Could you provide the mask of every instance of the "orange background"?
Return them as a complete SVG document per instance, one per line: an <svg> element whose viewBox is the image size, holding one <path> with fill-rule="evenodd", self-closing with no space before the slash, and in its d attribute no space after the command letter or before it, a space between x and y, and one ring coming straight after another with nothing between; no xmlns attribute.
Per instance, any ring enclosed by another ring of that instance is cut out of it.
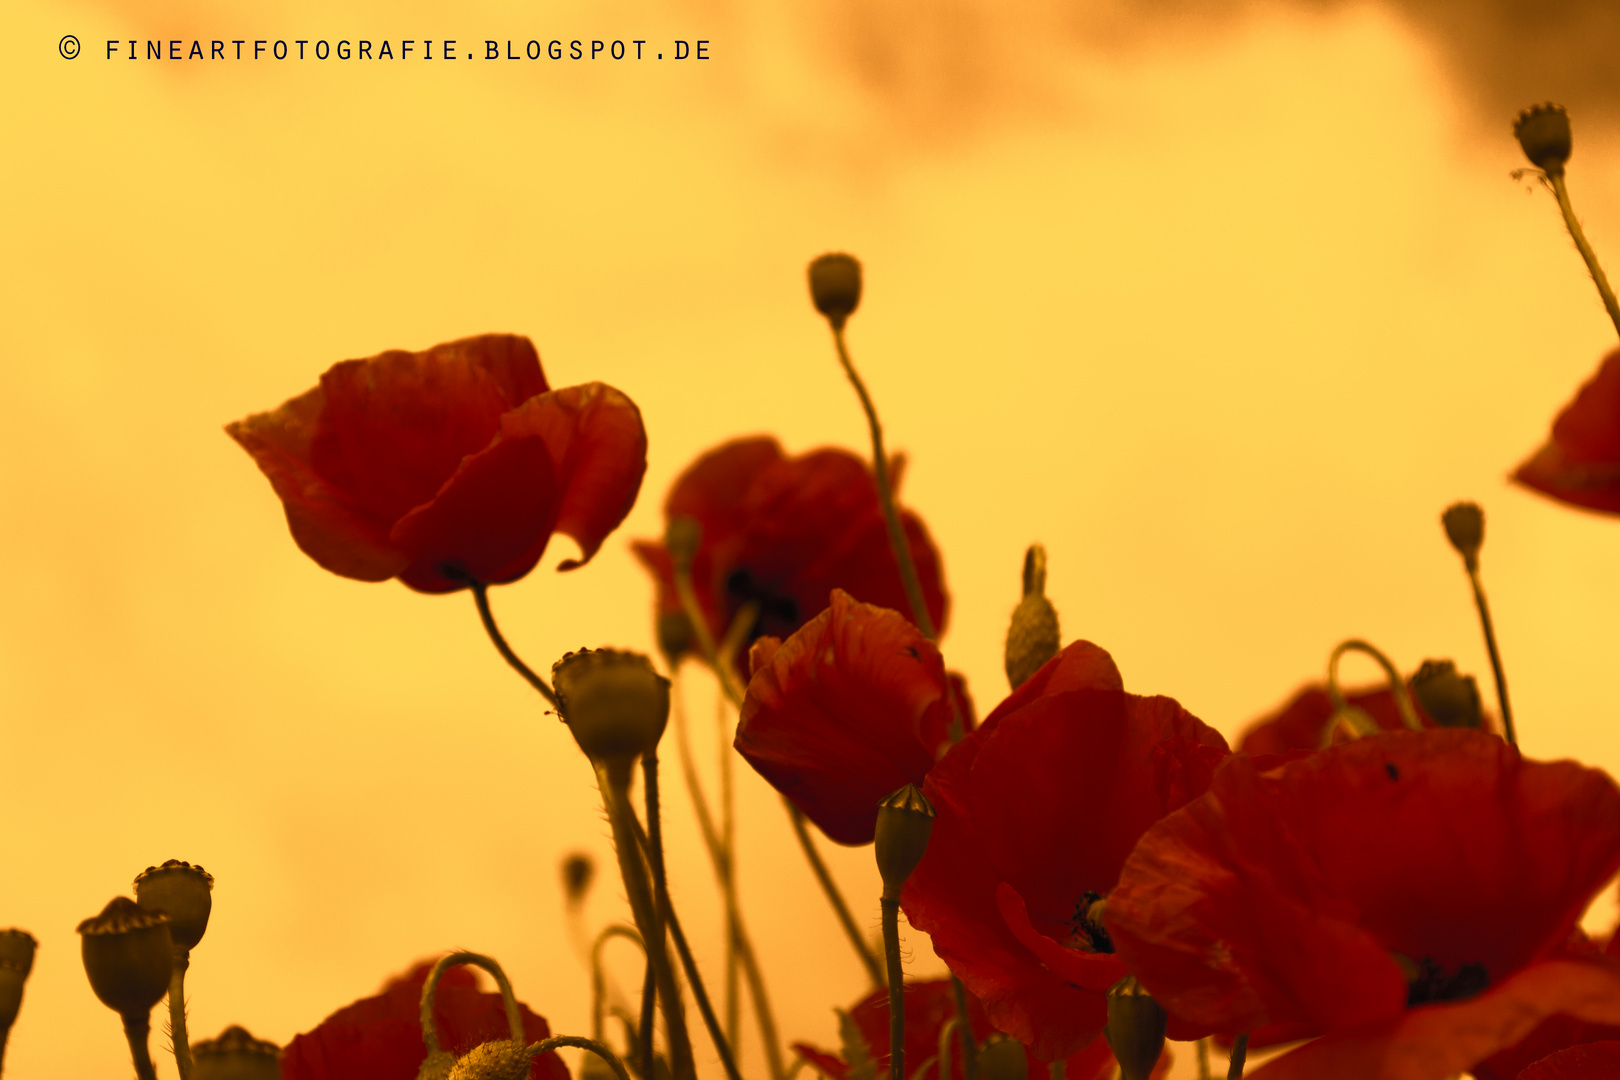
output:
<svg viewBox="0 0 1620 1080"><path fill-rule="evenodd" d="M1268 5L1172 23L1121 22L1070 34L1043 5L1001 20L967 2L941 21L906 3L765 5L588 3L334 3L10 3L0 18L4 212L0 214L0 561L10 570L0 610L0 925L29 928L42 944L6 1061L14 1078L112 1076L129 1070L118 1022L88 992L73 927L164 857L200 862L217 875L215 917L188 978L194 1039L235 1023L282 1043L416 959L458 945L492 952L557 1031L587 1031L588 983L563 921L557 861L582 847L603 866L587 925L626 917L590 772L564 731L486 643L468 596L430 597L326 575L294 548L269 485L220 427L304 390L334 361L500 329L533 337L554 386L604 379L641 404L652 463L636 511L586 570L556 575L568 542L493 602L513 643L538 668L581 644L651 648L651 589L626 540L659 533L663 492L694 455L732 435L772 431L794 452L829 443L865 452L865 426L803 285L807 259L840 248L865 260L868 290L850 339L895 447L910 455L904 494L941 545L954 606L943 646L987 712L1005 689L999 656L1025 545L1044 541L1065 633L1111 649L1132 691L1169 694L1229 735L1315 677L1339 639L1367 636L1409 671L1433 655L1490 679L1463 572L1437 525L1445 504L1471 497L1490 515L1484 565L1526 753L1620 767L1618 522L1564 509L1504 482L1615 338L1547 194L1508 177L1523 164L1503 113L1438 43L1382 7L1308 14ZM742 896L787 1038L832 1043L833 1013L862 995L861 976L762 781L739 769ZM710 39L710 62L180 62L102 60L105 39L362 38ZM1571 189L1596 247L1620 270L1620 135L1578 113ZM672 771L668 804L675 896L717 986L718 906L686 801ZM866 850L831 852L839 877L875 931L877 877ZM686 682L700 747L711 744L712 687L696 673ZM911 935L914 971L939 971L923 937ZM77 61L56 55L62 33L83 39ZM744 1060L762 1073L752 1028Z"/></svg>

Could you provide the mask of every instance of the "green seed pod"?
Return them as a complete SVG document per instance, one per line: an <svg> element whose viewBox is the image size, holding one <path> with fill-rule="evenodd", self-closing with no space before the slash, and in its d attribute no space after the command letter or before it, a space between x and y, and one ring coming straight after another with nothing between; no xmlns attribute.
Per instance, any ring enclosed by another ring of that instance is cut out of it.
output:
<svg viewBox="0 0 1620 1080"><path fill-rule="evenodd" d="M1004 1037L991 1040L980 1048L978 1058L979 1072L983 1080L1028 1080L1028 1061L1024 1046L1018 1039Z"/></svg>
<svg viewBox="0 0 1620 1080"><path fill-rule="evenodd" d="M1011 688L1015 690L1061 650L1061 638L1057 612L1044 593L1046 570L1046 552L1040 544L1030 546L1026 553L1023 575L1023 596L1012 616L1005 644L1004 663Z"/></svg>
<svg viewBox="0 0 1620 1080"><path fill-rule="evenodd" d="M1148 1080L1162 1052L1167 1025L1167 1014L1132 975L1123 979L1107 992L1107 1023L1103 1033L1120 1066L1122 1080Z"/></svg>
<svg viewBox="0 0 1620 1080"><path fill-rule="evenodd" d="M1514 121L1513 132L1527 158L1551 177L1561 175L1572 151L1572 133L1568 116L1562 106L1550 103L1525 108Z"/></svg>
<svg viewBox="0 0 1620 1080"><path fill-rule="evenodd" d="M1446 509L1442 516L1442 523L1447 536L1454 549L1463 557L1466 567L1471 571L1477 569L1479 552L1482 546L1484 531L1484 513L1477 504L1470 502L1459 502Z"/></svg>
<svg viewBox="0 0 1620 1080"><path fill-rule="evenodd" d="M144 1017L167 994L173 961L173 947L167 915L147 910L127 897L116 897L97 916L82 921L76 928L81 937L84 968L97 998L124 1017Z"/></svg>
<svg viewBox="0 0 1620 1080"><path fill-rule="evenodd" d="M170 935L174 944L189 951L197 945L204 935L211 911L211 891L215 879L200 866L172 859L157 867L149 867L134 880L136 902L148 910L160 912L168 916Z"/></svg>
<svg viewBox="0 0 1620 1080"><path fill-rule="evenodd" d="M0 1046L13 1024L20 1010L24 986L31 970L38 943L29 933L19 929L0 930Z"/></svg>
<svg viewBox="0 0 1620 1080"><path fill-rule="evenodd" d="M883 885L882 896L885 900L898 901L903 885L925 854L936 811L915 785L909 784L882 800L878 811L875 834L875 854Z"/></svg>
<svg viewBox="0 0 1620 1080"><path fill-rule="evenodd" d="M1472 676L1459 675L1452 660L1425 660L1409 685L1412 693L1427 714L1441 727L1479 728L1483 726L1482 702L1476 681Z"/></svg>
<svg viewBox="0 0 1620 1080"><path fill-rule="evenodd" d="M626 651L585 649L565 655L552 669L559 716L567 723L581 748L594 761L632 763L635 758L656 748L665 728L670 708L670 682L656 673L647 657Z"/></svg>
<svg viewBox="0 0 1620 1080"><path fill-rule="evenodd" d="M192 1065L191 1080L280 1080L279 1049L275 1043L257 1039L241 1026L229 1026L215 1039L199 1041L191 1045Z"/></svg>
<svg viewBox="0 0 1620 1080"><path fill-rule="evenodd" d="M478 1045L456 1062L449 1075L450 1080L523 1080L528 1075L532 1058L523 1043L506 1040L495 1040Z"/></svg>
<svg viewBox="0 0 1620 1080"><path fill-rule="evenodd" d="M571 908L576 907L583 902L591 887L595 874L595 864L591 857L583 852L574 852L565 857L561 865L561 872L564 888L566 904Z"/></svg>
<svg viewBox="0 0 1620 1080"><path fill-rule="evenodd" d="M834 329L842 329L848 318L858 308L862 291L862 275L860 263L851 255L840 253L830 253L819 257L810 264L808 272L811 295L816 309L828 319Z"/></svg>

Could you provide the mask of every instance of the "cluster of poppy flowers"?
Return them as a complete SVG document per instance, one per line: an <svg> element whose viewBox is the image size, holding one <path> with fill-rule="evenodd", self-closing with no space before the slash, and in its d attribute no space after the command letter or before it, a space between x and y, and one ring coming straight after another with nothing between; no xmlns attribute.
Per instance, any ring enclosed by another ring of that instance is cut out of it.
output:
<svg viewBox="0 0 1620 1080"><path fill-rule="evenodd" d="M950 615L941 559L920 517L896 502L903 461L885 457L875 413L849 359L842 330L859 302L859 265L842 255L812 265L811 292L873 424L873 458L828 448L793 457L765 435L727 441L682 473L665 501L670 533L633 544L655 585L660 641L668 664L707 663L738 704L735 750L832 842L883 847L884 806L928 818L889 896L949 967L953 978L879 986L844 1013L838 1051L795 1043L801 1062L832 1080L869 1080L900 1060L948 1079L1163 1077L1171 1064L1163 1039L1232 1045L1230 1075L1242 1075L1244 1048L1298 1044L1251 1073L1266 1080L1440 1080L1469 1070L1479 1080L1567 1080L1620 1075L1620 936L1590 941L1578 927L1583 910L1620 869L1620 787L1599 769L1525 759L1481 707L1475 685L1443 662L1361 695L1313 685L1246 732L1237 748L1173 699L1136 693L1103 646L1079 639L1062 646L1033 551L1006 658L1012 690L983 717L935 639ZM635 915L650 969L641 1027L624 1064L647 1080L666 1067L685 1080L692 1063L673 1052L681 1010L651 976L672 933L707 1021L712 1019L662 882L656 808L623 822L611 802L662 733L668 688L647 663L600 652L550 686L524 664L495 628L486 590L526 576L558 532L575 539L587 563L636 502L648 447L637 405L604 383L551 390L527 338L488 335L335 365L310 392L228 427L274 485L296 544L328 571L367 582L396 578L422 593L471 589L496 647L563 714L598 767L633 903L638 872L660 882ZM480 992L470 971L421 965L297 1039L278 1055L283 1079L566 1076L544 1021L510 996ZM1519 481L1574 506L1620 515L1620 350L1556 420L1550 441L1514 474ZM1543 107L1520 118L1521 143L1561 199L1569 129L1561 111ZM577 718L589 709L612 724L653 709L645 740L587 742ZM0 934L0 1007L25 975ZM1480 536L1448 519L1447 528L1475 574ZM670 1064L652 1054L651 1007L662 1002ZM509 1026L514 1057L476 1056ZM130 900L129 925L162 922ZM735 1077L730 1051L711 1022L718 1054Z"/></svg>

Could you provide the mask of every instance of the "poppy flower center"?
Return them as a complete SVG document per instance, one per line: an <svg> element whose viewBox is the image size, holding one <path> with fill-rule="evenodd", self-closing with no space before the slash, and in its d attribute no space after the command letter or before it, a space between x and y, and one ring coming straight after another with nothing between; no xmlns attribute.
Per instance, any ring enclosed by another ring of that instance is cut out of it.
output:
<svg viewBox="0 0 1620 1080"><path fill-rule="evenodd" d="M1065 945L1083 952L1112 954L1115 950L1110 936L1102 924L1103 898L1098 892L1087 890L1076 904L1074 914L1069 922L1071 936Z"/></svg>
<svg viewBox="0 0 1620 1080"><path fill-rule="evenodd" d="M1397 953L1394 958L1407 977L1408 985L1407 1007L1423 1004L1463 1000L1477 995L1489 985L1488 973L1483 965L1478 963L1465 963L1448 972L1441 964L1427 957L1415 961Z"/></svg>
<svg viewBox="0 0 1620 1080"><path fill-rule="evenodd" d="M748 635L749 642L765 633L785 636L798 628L801 621L799 604L794 598L773 591L762 584L745 568L737 568L726 579L726 594L729 606L734 611L752 601L759 607L759 614Z"/></svg>

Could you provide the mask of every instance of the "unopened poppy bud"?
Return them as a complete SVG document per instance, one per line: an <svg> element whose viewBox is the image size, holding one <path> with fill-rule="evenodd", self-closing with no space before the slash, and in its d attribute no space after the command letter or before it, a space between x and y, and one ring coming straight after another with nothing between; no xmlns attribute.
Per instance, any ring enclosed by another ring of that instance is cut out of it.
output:
<svg viewBox="0 0 1620 1080"><path fill-rule="evenodd" d="M691 650L694 644L695 635L692 622L684 611L667 611L659 614L656 624L656 631L659 650L672 669L678 660Z"/></svg>
<svg viewBox="0 0 1620 1080"><path fill-rule="evenodd" d="M935 815L934 808L915 785L908 784L883 800L879 807L875 831L875 854L883 885L882 896L885 900L898 901L903 885L925 854Z"/></svg>
<svg viewBox="0 0 1620 1080"><path fill-rule="evenodd" d="M593 882L595 871L594 863L590 856L582 852L574 852L564 858L561 869L566 901L571 907L583 902Z"/></svg>
<svg viewBox="0 0 1620 1080"><path fill-rule="evenodd" d="M192 1063L191 1080L280 1080L279 1048L275 1043L257 1039L241 1026L229 1026L215 1039L198 1041L191 1046Z"/></svg>
<svg viewBox="0 0 1620 1080"><path fill-rule="evenodd" d="M1452 660L1426 660L1411 680L1410 687L1414 696L1427 714L1441 727L1479 728L1483 726L1482 702L1476 681L1472 676L1459 675Z"/></svg>
<svg viewBox="0 0 1620 1080"><path fill-rule="evenodd" d="M677 568L689 568L701 543L702 537L702 527L696 519L686 516L672 518L666 527L664 542L666 550Z"/></svg>
<svg viewBox="0 0 1620 1080"><path fill-rule="evenodd" d="M1483 542L1484 526L1484 513L1477 504L1470 502L1459 502L1446 509L1442 516L1442 523L1449 541L1463 558L1466 566L1471 571L1477 569L1479 552Z"/></svg>
<svg viewBox="0 0 1620 1080"><path fill-rule="evenodd" d="M134 880L136 902L148 910L160 912L168 916L170 936L175 945L190 951L204 936L211 911L211 894L214 878L200 866L172 859L157 867L149 867Z"/></svg>
<svg viewBox="0 0 1620 1080"><path fill-rule="evenodd" d="M582 750L593 760L627 762L655 748L664 731L670 709L670 681L658 675L645 655L608 649L596 650L583 649L566 655L552 667L558 713L570 728Z"/></svg>
<svg viewBox="0 0 1620 1080"><path fill-rule="evenodd" d="M1168 1019L1165 1010L1148 993L1133 974L1121 980L1107 994L1107 1022L1103 1033L1120 1066L1122 1080L1148 1080L1163 1050Z"/></svg>
<svg viewBox="0 0 1620 1080"><path fill-rule="evenodd" d="M143 1017L167 994L173 962L173 948L167 915L147 910L127 897L116 897L95 917L83 920L76 929L81 936L83 964L95 994L103 1003L125 1017Z"/></svg>
<svg viewBox="0 0 1620 1080"><path fill-rule="evenodd" d="M25 983L31 971L37 944L31 934L19 929L0 930L0 1046L4 1043L5 1037L19 1013Z"/></svg>
<svg viewBox="0 0 1620 1080"><path fill-rule="evenodd" d="M1557 176L1563 172L1572 150L1572 134L1568 116L1562 106L1550 103L1528 107L1515 120L1513 131L1527 158L1550 176Z"/></svg>
<svg viewBox="0 0 1620 1080"><path fill-rule="evenodd" d="M812 298L816 309L828 319L834 329L842 329L847 319L857 308L861 297L862 287L861 264L851 255L840 253L829 253L815 259L809 266L809 281Z"/></svg>
<svg viewBox="0 0 1620 1080"><path fill-rule="evenodd" d="M523 1080L529 1073L532 1056L523 1043L506 1040L495 1040L478 1045L457 1061L449 1075L451 1080Z"/></svg>
<svg viewBox="0 0 1620 1080"><path fill-rule="evenodd" d="M1023 597L1013 613L1005 643L1004 664L1011 687L1015 690L1061 650L1061 640L1057 612L1044 593L1046 570L1046 555L1043 547L1036 543L1025 552Z"/></svg>
<svg viewBox="0 0 1620 1080"><path fill-rule="evenodd" d="M983 1080L1028 1080L1028 1062L1024 1045L1015 1038L1003 1037L988 1042L978 1050L979 1073Z"/></svg>

